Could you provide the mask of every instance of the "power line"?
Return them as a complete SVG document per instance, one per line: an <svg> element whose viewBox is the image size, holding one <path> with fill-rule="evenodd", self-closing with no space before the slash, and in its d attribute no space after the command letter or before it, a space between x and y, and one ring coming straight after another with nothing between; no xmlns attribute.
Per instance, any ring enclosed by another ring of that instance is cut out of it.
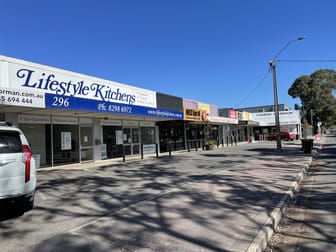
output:
<svg viewBox="0 0 336 252"><path fill-rule="evenodd" d="M257 88L259 88L264 81L270 73L270 68L267 72L254 88L250 91L246 97L244 98L237 104L234 106L237 108L242 104L255 92ZM336 60L311 60L307 59L309 60L275 60L278 62L336 62ZM276 56L277 56L280 54L278 53Z"/></svg>
<svg viewBox="0 0 336 252"><path fill-rule="evenodd" d="M276 60L279 62L336 62L336 60Z"/></svg>
<svg viewBox="0 0 336 252"><path fill-rule="evenodd" d="M250 91L248 95L244 98L237 104L236 103L235 108L237 108L243 103L253 94L256 89L260 87L260 86L266 78L270 73L270 68L267 72L254 88Z"/></svg>

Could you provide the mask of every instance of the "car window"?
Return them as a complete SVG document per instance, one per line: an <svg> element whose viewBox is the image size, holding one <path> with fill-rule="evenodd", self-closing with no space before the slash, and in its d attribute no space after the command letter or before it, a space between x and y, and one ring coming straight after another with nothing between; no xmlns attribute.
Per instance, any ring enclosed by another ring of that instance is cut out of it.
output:
<svg viewBox="0 0 336 252"><path fill-rule="evenodd" d="M18 153L22 152L22 146L19 133L17 132L0 131L0 153Z"/></svg>

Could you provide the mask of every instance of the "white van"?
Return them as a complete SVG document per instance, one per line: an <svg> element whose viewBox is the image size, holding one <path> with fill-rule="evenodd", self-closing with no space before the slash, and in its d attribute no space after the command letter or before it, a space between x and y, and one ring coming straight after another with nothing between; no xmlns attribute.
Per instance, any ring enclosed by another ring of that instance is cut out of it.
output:
<svg viewBox="0 0 336 252"><path fill-rule="evenodd" d="M24 212L32 209L34 205L34 197L37 183L36 166L28 141L21 130L5 122L0 122L0 203L16 203Z"/></svg>

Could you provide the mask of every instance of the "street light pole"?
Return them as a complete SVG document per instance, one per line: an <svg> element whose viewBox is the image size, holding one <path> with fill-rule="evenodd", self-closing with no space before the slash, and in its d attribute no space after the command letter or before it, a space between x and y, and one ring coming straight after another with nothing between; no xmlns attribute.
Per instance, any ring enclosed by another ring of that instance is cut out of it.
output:
<svg viewBox="0 0 336 252"><path fill-rule="evenodd" d="M273 83L274 101L274 110L275 116L276 132L276 136L277 150L281 150L282 149L281 145L280 128L279 112L278 103L277 85L276 74L276 60L273 60L269 62L269 63L272 70L273 79Z"/></svg>
<svg viewBox="0 0 336 252"><path fill-rule="evenodd" d="M306 38L305 36L301 36L296 39L289 41L275 56L269 63L270 66L272 70L273 77L273 81L274 101L274 110L275 116L276 134L277 150L281 151L280 150L282 149L281 145L280 128L279 110L278 101L277 85L276 70L276 66L277 58L290 44L296 41L305 39Z"/></svg>

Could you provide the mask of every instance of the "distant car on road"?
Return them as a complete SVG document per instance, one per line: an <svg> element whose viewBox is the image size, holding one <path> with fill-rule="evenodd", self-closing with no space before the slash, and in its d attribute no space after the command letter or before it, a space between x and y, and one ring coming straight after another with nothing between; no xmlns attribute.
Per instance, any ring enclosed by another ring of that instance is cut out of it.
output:
<svg viewBox="0 0 336 252"><path fill-rule="evenodd" d="M287 141L291 140L292 141L296 139L296 134L291 132L281 132L280 135L280 139L283 140ZM276 134L272 134L267 137L267 139L271 141L276 140Z"/></svg>

